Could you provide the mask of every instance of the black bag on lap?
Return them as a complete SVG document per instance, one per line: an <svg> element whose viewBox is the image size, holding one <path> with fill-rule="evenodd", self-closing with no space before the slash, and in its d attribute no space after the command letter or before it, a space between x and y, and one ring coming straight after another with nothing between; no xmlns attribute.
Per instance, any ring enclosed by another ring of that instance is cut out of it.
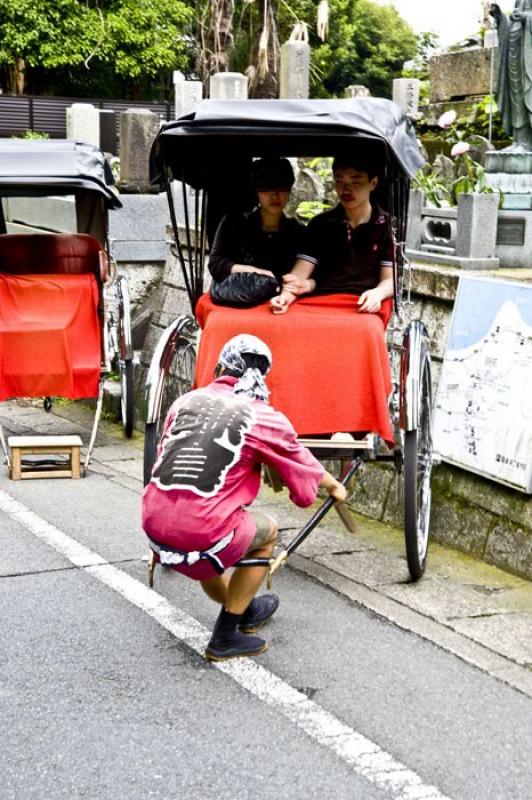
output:
<svg viewBox="0 0 532 800"><path fill-rule="evenodd" d="M258 273L250 272L233 272L221 282L213 280L210 290L211 298L215 304L233 307L252 307L265 302L280 292L279 281L273 277Z"/></svg>

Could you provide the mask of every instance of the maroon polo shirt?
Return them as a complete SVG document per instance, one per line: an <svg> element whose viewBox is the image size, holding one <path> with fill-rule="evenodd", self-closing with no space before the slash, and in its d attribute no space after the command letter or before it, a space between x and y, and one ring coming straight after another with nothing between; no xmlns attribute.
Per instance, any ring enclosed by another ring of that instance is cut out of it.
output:
<svg viewBox="0 0 532 800"><path fill-rule="evenodd" d="M297 257L310 261L316 265L312 275L317 284L315 295L341 293L358 295L369 289L376 287L379 283L381 266L393 267L393 245L390 220L390 215L374 205L370 220L353 228L346 218L342 205L338 204L335 208L318 215L311 220L306 229L302 247Z"/></svg>

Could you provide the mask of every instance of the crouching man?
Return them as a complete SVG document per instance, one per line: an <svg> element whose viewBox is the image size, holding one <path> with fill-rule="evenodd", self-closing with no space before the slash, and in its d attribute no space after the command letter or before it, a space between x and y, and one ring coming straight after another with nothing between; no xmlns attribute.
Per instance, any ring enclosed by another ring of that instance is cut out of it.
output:
<svg viewBox="0 0 532 800"><path fill-rule="evenodd" d="M247 510L260 490L261 464L266 464L277 471L288 488L292 502L301 507L311 506L321 485L340 503L346 499L346 490L297 440L295 431L285 416L268 405L268 391L264 378L271 368L271 352L259 338L241 334L228 341L221 352L213 384L180 397L172 406L168 414L151 480L144 490L142 511L143 525L152 549L162 564L200 582L207 595L222 606L206 651L206 658L217 661L242 656L255 656L267 649L267 642L254 634L276 611L279 601L275 594L256 595L266 573L265 567L241 567L228 572L242 556L271 558L277 537L277 525L268 515Z"/></svg>

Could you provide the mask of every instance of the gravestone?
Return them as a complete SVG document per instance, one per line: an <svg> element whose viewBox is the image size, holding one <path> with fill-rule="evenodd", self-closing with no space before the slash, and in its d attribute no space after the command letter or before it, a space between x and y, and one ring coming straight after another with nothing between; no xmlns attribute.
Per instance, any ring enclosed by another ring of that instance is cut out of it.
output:
<svg viewBox="0 0 532 800"><path fill-rule="evenodd" d="M293 40L286 41L281 47L280 68L280 98L290 98L307 99L309 95L310 47L306 40Z"/></svg>
<svg viewBox="0 0 532 800"><path fill-rule="evenodd" d="M137 193L154 193L159 191L158 187L151 186L149 175L149 154L151 146L159 129L159 119L158 115L146 109L138 109L132 108L120 113L120 176L119 187L122 192Z"/></svg>
<svg viewBox="0 0 532 800"><path fill-rule="evenodd" d="M197 103L201 101L203 96L203 85L201 81L187 81L180 72L174 71L173 76L175 92L175 117L176 119L192 110Z"/></svg>
<svg viewBox="0 0 532 800"><path fill-rule="evenodd" d="M393 99L403 110L409 119L417 119L419 106L420 80L407 78L393 79Z"/></svg>
<svg viewBox="0 0 532 800"><path fill-rule="evenodd" d="M248 95L248 80L246 76L241 73L233 72L219 72L214 74L210 77L209 88L209 95L211 99L225 100L238 99L246 99Z"/></svg>
<svg viewBox="0 0 532 800"><path fill-rule="evenodd" d="M91 104L85 103L75 103L66 109L66 129L67 139L88 143L100 147L100 123L99 110Z"/></svg>
<svg viewBox="0 0 532 800"><path fill-rule="evenodd" d="M369 88L363 85L356 84L346 87L345 92L345 98L366 97L370 97L371 95Z"/></svg>
<svg viewBox="0 0 532 800"><path fill-rule="evenodd" d="M112 110L100 110L99 113L100 135L100 148L105 152L113 155L117 155L118 150L116 118L116 113Z"/></svg>

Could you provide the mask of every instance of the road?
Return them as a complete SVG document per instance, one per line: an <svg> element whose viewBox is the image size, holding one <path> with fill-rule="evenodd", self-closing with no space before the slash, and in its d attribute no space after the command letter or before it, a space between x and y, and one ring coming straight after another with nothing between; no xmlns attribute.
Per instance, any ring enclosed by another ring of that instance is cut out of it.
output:
<svg viewBox="0 0 532 800"><path fill-rule="evenodd" d="M83 481L51 480L8 481L6 469L0 470L0 607L3 645L0 657L0 694L3 736L0 758L1 800L188 798L192 800L262 800L412 798L470 800L529 800L532 796L532 699L424 638L412 634L289 566L279 574L275 587L281 598L280 611L264 631L270 648L262 657L212 666L201 655L217 611L195 583L159 568L153 592L146 587L146 547L140 527L140 482L104 463L105 448L124 447L101 436L98 442L101 460ZM20 417L11 429L20 430Z"/></svg>

